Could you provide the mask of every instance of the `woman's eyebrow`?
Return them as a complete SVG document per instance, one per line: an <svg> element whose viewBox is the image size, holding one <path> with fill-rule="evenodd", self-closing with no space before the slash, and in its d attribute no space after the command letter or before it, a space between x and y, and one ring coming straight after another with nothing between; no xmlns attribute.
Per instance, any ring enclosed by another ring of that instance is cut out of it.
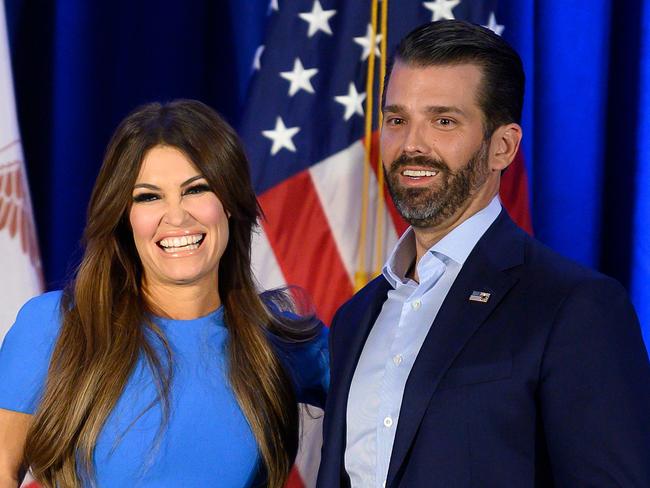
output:
<svg viewBox="0 0 650 488"><path fill-rule="evenodd" d="M141 188L145 188L153 190L159 190L160 188L155 185L147 183L139 183L135 185L134 184L134 189Z"/></svg>
<svg viewBox="0 0 650 488"><path fill-rule="evenodd" d="M204 177L204 176L200 174L198 175L197 175L188 179L181 184L181 187L184 187L199 179L203 179Z"/></svg>
<svg viewBox="0 0 650 488"><path fill-rule="evenodd" d="M157 186L153 184L147 183L139 183L135 185L134 184L134 189L141 188L145 188L153 190L159 190L161 189ZM199 174L190 178L183 182L180 186L183 187L187 186L195 181L200 179L204 179L204 176Z"/></svg>

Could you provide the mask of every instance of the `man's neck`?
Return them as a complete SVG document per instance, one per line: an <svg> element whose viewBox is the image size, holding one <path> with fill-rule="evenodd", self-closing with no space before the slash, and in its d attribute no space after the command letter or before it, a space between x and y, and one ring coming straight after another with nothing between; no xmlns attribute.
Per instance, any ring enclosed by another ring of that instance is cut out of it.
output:
<svg viewBox="0 0 650 488"><path fill-rule="evenodd" d="M464 206L459 209L453 216L446 220L435 226L424 228L413 228L416 248L416 256L414 276L417 282L417 264L425 253L433 246L443 238L468 219L480 211L487 207L498 192L498 185L495 189L490 189L490 191L481 191Z"/></svg>

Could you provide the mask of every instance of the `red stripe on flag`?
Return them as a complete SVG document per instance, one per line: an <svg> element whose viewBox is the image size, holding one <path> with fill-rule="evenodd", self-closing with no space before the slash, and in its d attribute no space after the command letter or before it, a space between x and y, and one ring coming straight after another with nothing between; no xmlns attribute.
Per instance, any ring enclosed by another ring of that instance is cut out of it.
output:
<svg viewBox="0 0 650 488"><path fill-rule="evenodd" d="M266 217L263 226L287 283L300 286L309 293L316 307L317 314L325 323L329 324L337 308L352 295L353 290L351 281L339 253L327 219L308 171L303 171L262 194L259 199Z"/></svg>
<svg viewBox="0 0 650 488"><path fill-rule="evenodd" d="M514 221L523 229L532 235L533 231L529 199L527 175L521 148L520 148L514 160L502 176L500 190L500 198L505 208Z"/></svg>
<svg viewBox="0 0 650 488"><path fill-rule="evenodd" d="M285 484L285 488L306 488L301 478L297 468L294 466L291 471L288 479Z"/></svg>

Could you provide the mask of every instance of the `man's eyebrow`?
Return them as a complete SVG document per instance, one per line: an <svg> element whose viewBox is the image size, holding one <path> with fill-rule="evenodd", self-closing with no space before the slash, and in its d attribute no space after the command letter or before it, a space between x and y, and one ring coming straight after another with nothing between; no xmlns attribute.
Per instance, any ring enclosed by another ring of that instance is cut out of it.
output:
<svg viewBox="0 0 650 488"><path fill-rule="evenodd" d="M385 114L386 112L393 113L401 113L405 112L405 108L401 105L395 104L391 105L387 105L382 108L382 110Z"/></svg>
<svg viewBox="0 0 650 488"><path fill-rule="evenodd" d="M425 107L425 111L430 114L437 115L448 113L452 113L464 116L467 114L460 108L455 106L440 106L436 105L434 106L429 106ZM404 113L407 111L403 105L395 104L392 105L386 105L383 109L384 113Z"/></svg>
<svg viewBox="0 0 650 488"><path fill-rule="evenodd" d="M134 184L134 189L140 188L144 188L154 190L159 190L161 189L157 186L149 183L139 183L135 185ZM184 181L180 186L183 187L187 186L197 180L205 178L204 177L204 176L200 174L195 176L194 176Z"/></svg>
<svg viewBox="0 0 650 488"><path fill-rule="evenodd" d="M460 108L455 106L430 106L426 107L426 112L436 115L447 113L453 113L464 116L466 115L464 111Z"/></svg>

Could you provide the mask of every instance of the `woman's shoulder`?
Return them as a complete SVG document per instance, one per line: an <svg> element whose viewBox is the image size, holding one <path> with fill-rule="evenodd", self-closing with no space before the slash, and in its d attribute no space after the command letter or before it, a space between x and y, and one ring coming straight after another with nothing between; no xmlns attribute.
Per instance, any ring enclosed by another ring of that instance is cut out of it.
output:
<svg viewBox="0 0 650 488"><path fill-rule="evenodd" d="M0 349L0 408L31 414L35 411L40 393L44 384L51 355L60 327L60 306L62 294L59 290L43 294L29 300L19 311L15 322L6 335Z"/></svg>
<svg viewBox="0 0 650 488"><path fill-rule="evenodd" d="M16 340L36 338L50 339L58 333L60 326L60 308L62 296L62 290L48 292L32 298L26 302L18 312L15 322L7 334L6 340L12 339Z"/></svg>
<svg viewBox="0 0 650 488"><path fill-rule="evenodd" d="M59 312L60 306L63 294L63 290L56 290L41 294L32 298L25 303L19 312L19 314L40 315L40 316Z"/></svg>

